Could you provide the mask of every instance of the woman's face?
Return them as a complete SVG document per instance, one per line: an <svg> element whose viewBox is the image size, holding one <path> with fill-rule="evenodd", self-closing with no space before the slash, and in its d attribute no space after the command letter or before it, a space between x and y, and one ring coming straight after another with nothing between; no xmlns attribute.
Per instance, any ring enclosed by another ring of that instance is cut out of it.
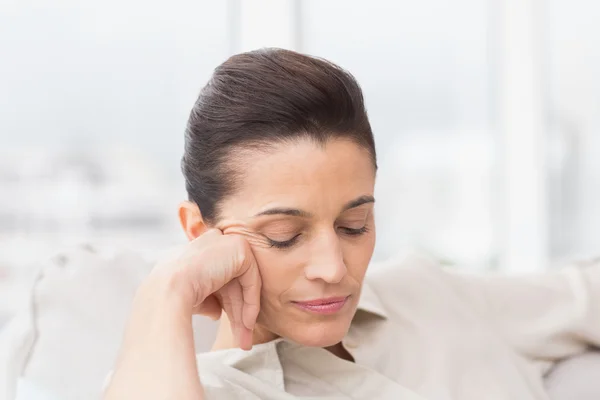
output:
<svg viewBox="0 0 600 400"><path fill-rule="evenodd" d="M368 151L347 140L330 140L324 147L306 139L291 143L282 144L269 151L239 154L234 162L237 167L245 170L239 190L220 204L220 220L217 226L226 231L229 223L236 225L241 221L256 240L249 240L260 270L262 281L261 310L258 321L259 327L307 346L326 347L337 343L345 336L356 309L363 281L375 244L375 230L373 214L375 171Z"/></svg>

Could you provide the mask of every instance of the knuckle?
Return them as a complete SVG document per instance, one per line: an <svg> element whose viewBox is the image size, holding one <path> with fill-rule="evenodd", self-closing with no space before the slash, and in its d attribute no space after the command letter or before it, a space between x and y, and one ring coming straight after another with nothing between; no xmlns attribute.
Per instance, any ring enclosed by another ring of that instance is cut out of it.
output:
<svg viewBox="0 0 600 400"><path fill-rule="evenodd" d="M204 240L212 239L223 235L223 234L219 229L213 228L207 229L204 233L199 236L199 238L204 238Z"/></svg>
<svg viewBox="0 0 600 400"><path fill-rule="evenodd" d="M227 240L229 246L230 246L237 249L245 249L246 240L242 237L238 235L227 235L223 237Z"/></svg>
<svg viewBox="0 0 600 400"><path fill-rule="evenodd" d="M246 262L248 258L249 254L249 245L245 238L241 236L237 235L232 235L227 237L232 247L232 251L238 264L242 264Z"/></svg>

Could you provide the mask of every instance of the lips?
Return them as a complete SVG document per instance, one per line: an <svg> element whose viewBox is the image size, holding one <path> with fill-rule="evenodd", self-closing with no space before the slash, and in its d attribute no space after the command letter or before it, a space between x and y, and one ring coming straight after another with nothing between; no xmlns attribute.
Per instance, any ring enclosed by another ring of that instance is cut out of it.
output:
<svg viewBox="0 0 600 400"><path fill-rule="evenodd" d="M305 301L291 302L296 306L303 310L319 314L333 314L339 312L344 306L347 302L350 296L346 296L344 297L334 297L330 298Z"/></svg>

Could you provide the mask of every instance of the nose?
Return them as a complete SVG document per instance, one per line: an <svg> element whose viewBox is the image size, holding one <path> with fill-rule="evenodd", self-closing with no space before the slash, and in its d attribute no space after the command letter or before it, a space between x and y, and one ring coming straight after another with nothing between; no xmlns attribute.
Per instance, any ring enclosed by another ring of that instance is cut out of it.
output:
<svg viewBox="0 0 600 400"><path fill-rule="evenodd" d="M332 284L338 283L343 279L347 272L343 257L341 245L337 235L334 230L333 232L328 232L315 239L314 244L311 249L311 256L305 268L305 275L308 280L315 280L319 279Z"/></svg>

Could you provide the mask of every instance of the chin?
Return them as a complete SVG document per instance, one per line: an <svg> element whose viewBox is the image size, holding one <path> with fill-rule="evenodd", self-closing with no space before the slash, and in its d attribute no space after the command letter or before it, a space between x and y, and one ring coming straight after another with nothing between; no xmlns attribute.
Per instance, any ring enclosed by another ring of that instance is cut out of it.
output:
<svg viewBox="0 0 600 400"><path fill-rule="evenodd" d="M343 318L337 320L313 322L308 322L301 324L301 326L296 325L293 330L289 332L285 332L282 336L288 339L305 346L314 347L327 347L332 346L342 341L348 331L350 325L350 321Z"/></svg>

